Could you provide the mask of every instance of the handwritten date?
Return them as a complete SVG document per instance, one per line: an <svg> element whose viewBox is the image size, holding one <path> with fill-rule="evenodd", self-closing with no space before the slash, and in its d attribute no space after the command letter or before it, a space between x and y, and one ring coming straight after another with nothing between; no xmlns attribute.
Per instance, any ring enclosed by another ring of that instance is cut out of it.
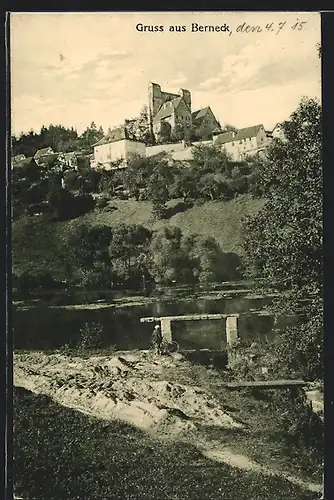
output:
<svg viewBox="0 0 334 500"><path fill-rule="evenodd" d="M271 32L277 35L284 29L290 29L294 31L300 31L303 29L305 29L306 21L299 21L298 19L293 23L288 25L287 21L275 23L273 22L269 23L264 26L258 25L250 25L245 22L236 28L236 32L241 33L252 33Z"/></svg>

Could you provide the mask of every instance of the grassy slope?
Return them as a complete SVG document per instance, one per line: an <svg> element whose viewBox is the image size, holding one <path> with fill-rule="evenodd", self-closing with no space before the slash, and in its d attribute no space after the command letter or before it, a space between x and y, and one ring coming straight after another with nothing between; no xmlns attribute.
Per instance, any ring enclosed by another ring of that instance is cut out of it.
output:
<svg viewBox="0 0 334 500"><path fill-rule="evenodd" d="M115 225L125 222L140 224L154 230L167 226L177 226L185 233L196 233L206 236L213 236L219 243L223 251L228 252L234 252L240 255L241 249L241 220L244 215L256 213L263 205L263 200L255 200L247 196L241 196L236 199L226 202L207 202L201 205L195 206L183 212L177 213L167 220L157 221L152 216L150 202L123 201L119 200L111 204L117 208L114 212L107 212L88 214L83 218L90 222L97 223ZM169 205L176 205L175 201Z"/></svg>
<svg viewBox="0 0 334 500"><path fill-rule="evenodd" d="M227 202L208 202L193 207L183 212L176 213L166 220L156 221L151 214L151 202L138 202L131 200L115 200L111 204L116 210L108 211L95 211L77 219L58 223L39 224L39 228L35 230L35 234L31 234L28 242L18 234L22 229L22 221L18 220L13 223L13 262L14 272L20 274L27 270L39 270L43 267L51 270L58 275L62 273L57 256L55 246L55 239L63 239L68 232L74 230L76 226L84 221L91 225L104 224L114 226L124 223L140 224L150 229L158 229L165 226L178 226L184 234L196 233L206 236L212 236L218 241L223 251L241 254L241 221L244 216L256 213L263 205L263 200L254 200L246 195ZM173 201L170 206L176 205L177 201Z"/></svg>
<svg viewBox="0 0 334 500"><path fill-rule="evenodd" d="M206 499L223 498L227 500L260 500L269 499L310 500L318 496L307 492L283 479L235 469L229 466L206 459L195 447L181 443L161 443L129 425L117 421L105 422L90 418L76 411L58 405L45 396L37 396L21 388L14 388L14 483L16 491L25 498L44 499L57 499L61 498L82 500L111 499L147 500L180 499Z"/></svg>

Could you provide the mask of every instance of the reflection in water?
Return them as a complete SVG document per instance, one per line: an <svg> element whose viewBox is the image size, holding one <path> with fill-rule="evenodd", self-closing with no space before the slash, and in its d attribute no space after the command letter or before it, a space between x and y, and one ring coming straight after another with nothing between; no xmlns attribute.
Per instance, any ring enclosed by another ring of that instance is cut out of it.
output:
<svg viewBox="0 0 334 500"><path fill-rule="evenodd" d="M67 309L56 307L50 308L46 302L26 310L14 308L13 314L14 342L14 348L39 349L57 348L65 344L74 344L78 341L81 329L85 323L99 323L103 326L104 336L104 346L114 345L120 349L148 348L152 329L152 323L140 323L140 318L148 316L161 316L206 313L210 314L221 313L245 313L255 309L259 310L271 302L271 298L254 298L238 297L236 298L221 298L188 300L176 299L160 300L142 305L127 307L96 309ZM177 322L173 323L173 335L183 348L188 349L206 348L211 349L221 349L225 343L225 320L218 321L205 321ZM259 316L253 314L239 318L239 335L249 341L269 339L273 332L273 318L266 316Z"/></svg>

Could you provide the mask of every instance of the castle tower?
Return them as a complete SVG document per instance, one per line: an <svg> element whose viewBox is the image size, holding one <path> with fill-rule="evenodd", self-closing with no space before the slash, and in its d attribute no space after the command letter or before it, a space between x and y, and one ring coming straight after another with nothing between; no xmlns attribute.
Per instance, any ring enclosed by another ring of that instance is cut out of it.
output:
<svg viewBox="0 0 334 500"><path fill-rule="evenodd" d="M178 94L183 97L184 100L188 106L191 112L191 94L189 90L183 89L179 89Z"/></svg>
<svg viewBox="0 0 334 500"><path fill-rule="evenodd" d="M151 132L153 132L153 118L162 104L162 97L161 88L159 84L154 83L150 82L148 88L148 100L149 120Z"/></svg>

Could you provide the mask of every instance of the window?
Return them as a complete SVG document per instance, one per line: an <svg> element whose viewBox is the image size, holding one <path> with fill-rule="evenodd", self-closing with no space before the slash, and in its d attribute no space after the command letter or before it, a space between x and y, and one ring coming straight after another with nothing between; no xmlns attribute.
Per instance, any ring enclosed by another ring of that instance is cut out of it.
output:
<svg viewBox="0 0 334 500"><path fill-rule="evenodd" d="M232 146L234 146L234 142L232 142Z"/></svg>
<svg viewBox="0 0 334 500"><path fill-rule="evenodd" d="M241 141L240 139L239 144L242 144L242 140Z"/></svg>

